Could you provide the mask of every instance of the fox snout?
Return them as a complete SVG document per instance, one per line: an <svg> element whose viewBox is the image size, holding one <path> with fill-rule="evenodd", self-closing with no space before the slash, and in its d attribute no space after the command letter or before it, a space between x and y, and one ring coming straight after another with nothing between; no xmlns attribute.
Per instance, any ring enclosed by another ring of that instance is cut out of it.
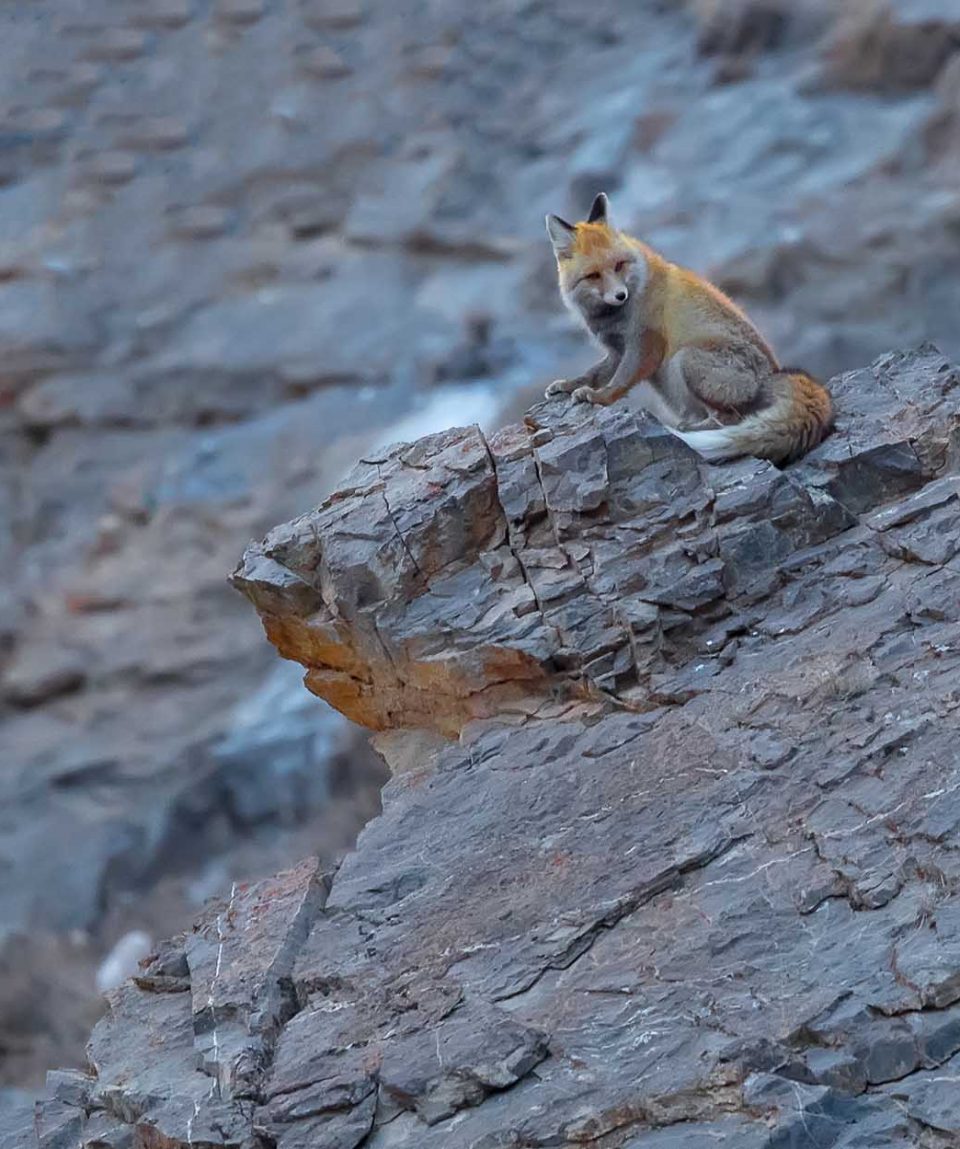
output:
<svg viewBox="0 0 960 1149"><path fill-rule="evenodd" d="M618 262L618 266L603 268L597 276L598 281L595 285L604 305L614 308L621 307L629 299L629 286L624 267Z"/></svg>

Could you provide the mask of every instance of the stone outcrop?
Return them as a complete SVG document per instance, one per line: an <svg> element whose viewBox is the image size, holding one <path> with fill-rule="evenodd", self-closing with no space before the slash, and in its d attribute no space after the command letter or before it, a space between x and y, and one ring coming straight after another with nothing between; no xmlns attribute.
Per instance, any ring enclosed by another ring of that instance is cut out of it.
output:
<svg viewBox="0 0 960 1149"><path fill-rule="evenodd" d="M960 898L959 823L960 373L930 346L834 380L839 428L814 454L786 471L753 460L713 467L624 405L592 411L561 401L535 406L526 423L486 438L468 427L368 457L317 511L279 528L248 550L233 580L254 602L277 649L306 665L308 687L378 732L405 767L386 787L383 810L335 874L312 863L230 894L116 992L90 1044L90 1073L54 1073L36 1119L40 1145L158 1149L219 1145L258 1149L483 1149L585 1145L613 1149L952 1146L960 1136Z"/></svg>
<svg viewBox="0 0 960 1149"><path fill-rule="evenodd" d="M550 400L531 409L525 424L486 437L474 426L395 446L362 461L320 509L282 526L249 549L233 581L251 598L280 654L304 663L308 687L359 723L377 730L428 727L456 736L468 721L505 715L558 714L561 704L613 698L632 710L679 704L711 690L710 684L728 665L761 665L784 636L839 626L853 606L873 615L883 588L915 589L915 563L938 567L954 556L956 374L934 349L915 356L893 356L834 383L841 426L820 449L786 472L751 459L722 467L708 466L673 437L623 404L602 410ZM839 551L858 556L853 570L834 569Z"/></svg>

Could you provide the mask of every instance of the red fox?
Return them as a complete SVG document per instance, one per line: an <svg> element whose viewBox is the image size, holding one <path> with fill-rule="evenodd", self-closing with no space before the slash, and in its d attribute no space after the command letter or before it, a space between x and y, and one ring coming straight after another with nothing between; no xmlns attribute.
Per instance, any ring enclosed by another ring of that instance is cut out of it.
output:
<svg viewBox="0 0 960 1149"><path fill-rule="evenodd" d="M833 408L829 392L805 371L781 367L772 350L742 311L717 288L692 272L668 262L648 246L616 229L610 221L608 197L601 192L595 199L587 220L573 225L552 214L545 219L556 257L562 298L606 353L604 359L578 378L557 380L546 389L547 396L570 392L575 400L609 405L639 384L641 404L671 431L706 458L716 460L749 454L783 464L796 459L819 443L832 428Z"/></svg>

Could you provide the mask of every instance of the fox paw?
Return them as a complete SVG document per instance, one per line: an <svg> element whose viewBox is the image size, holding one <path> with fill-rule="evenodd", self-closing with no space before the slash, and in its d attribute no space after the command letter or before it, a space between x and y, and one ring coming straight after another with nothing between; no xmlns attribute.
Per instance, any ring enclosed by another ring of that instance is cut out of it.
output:
<svg viewBox="0 0 960 1149"><path fill-rule="evenodd" d="M597 392L593 387L582 386L573 391L572 395L573 401L589 403L598 403Z"/></svg>
<svg viewBox="0 0 960 1149"><path fill-rule="evenodd" d="M579 380L557 379L550 383L545 390L545 397L548 398L558 395L567 394L573 391L579 384Z"/></svg>

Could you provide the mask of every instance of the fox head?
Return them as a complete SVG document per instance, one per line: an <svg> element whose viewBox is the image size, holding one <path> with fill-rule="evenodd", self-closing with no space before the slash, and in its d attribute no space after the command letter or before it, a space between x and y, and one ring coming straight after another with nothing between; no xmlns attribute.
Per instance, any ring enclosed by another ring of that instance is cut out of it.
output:
<svg viewBox="0 0 960 1149"><path fill-rule="evenodd" d="M631 296L643 290L647 272L645 259L640 246L617 230L611 222L608 197L603 193L596 195L587 220L572 224L555 215L546 216L546 226L557 260L560 289L565 302L588 319L613 314L627 303Z"/></svg>

